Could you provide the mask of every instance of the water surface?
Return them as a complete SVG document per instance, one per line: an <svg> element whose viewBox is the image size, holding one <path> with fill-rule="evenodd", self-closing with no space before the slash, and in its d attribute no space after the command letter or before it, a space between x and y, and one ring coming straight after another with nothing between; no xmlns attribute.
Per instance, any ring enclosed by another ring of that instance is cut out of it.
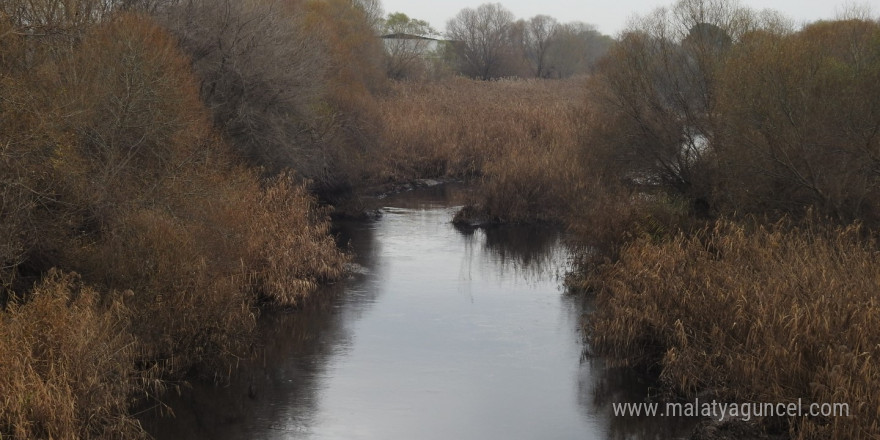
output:
<svg viewBox="0 0 880 440"><path fill-rule="evenodd" d="M177 417L165 419L149 413L143 417L144 426L158 439L666 439L679 436L682 430L669 420L616 418L611 415L611 401L642 401L651 386L628 372L604 370L600 361L584 358L579 324L588 305L582 297L563 294L560 278L569 263L561 233L547 228L511 227L461 232L450 224L460 190L451 186L414 191L379 201L384 215L377 221L339 223L340 239L352 246L358 267L351 278L322 292L323 299L299 311L270 313L260 320L260 356L243 364L227 386L196 382L180 396L166 397Z"/></svg>

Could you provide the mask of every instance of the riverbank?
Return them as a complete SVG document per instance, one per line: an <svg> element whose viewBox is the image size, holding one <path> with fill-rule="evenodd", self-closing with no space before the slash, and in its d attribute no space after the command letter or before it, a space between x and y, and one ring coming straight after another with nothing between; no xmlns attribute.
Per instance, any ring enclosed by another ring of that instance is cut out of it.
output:
<svg viewBox="0 0 880 440"><path fill-rule="evenodd" d="M867 329L876 329L878 316L877 243L857 227L841 228L816 225L795 226L782 223L770 226L722 221L690 235L680 234L663 241L641 238L626 246L615 263L601 267L589 283L597 298L597 310L584 325L595 353L621 365L658 368L663 384L690 398L707 390L720 400L735 402L804 402L823 404L846 404L851 414L832 417L791 417L783 420L793 438L861 438L873 432L870 421L878 405L880 369L868 359L875 357L880 337Z"/></svg>
<svg viewBox="0 0 880 440"><path fill-rule="evenodd" d="M561 80L388 82L381 70L382 48L365 9L348 0L260 1L215 5L210 2L172 2L137 14L137 2L77 2L76 14L9 1L0 3L0 327L0 435L19 438L143 437L129 410L132 400L155 397L193 377L222 382L252 351L257 318L266 307L299 308L323 285L343 279L351 256L334 242L326 200L338 194L372 193L373 199L452 179L475 183L458 215L466 245L476 238L504 241L505 228L473 229L488 224L565 224L577 249L568 286L596 297L595 311L583 325L589 347L609 362L656 371L666 392L679 396L710 394L737 401L847 403L853 417L787 417L781 423L793 439L880 437L880 371L874 362L880 355L877 263L880 222L880 72L880 24L866 13L796 27L776 15L722 3L707 9L702 1L682 1L634 21L588 77ZM376 219L377 211L354 196L336 214Z"/></svg>
<svg viewBox="0 0 880 440"><path fill-rule="evenodd" d="M267 313L257 330L261 343L255 359L244 361L229 383L219 388L208 381L193 381L192 388L167 399L177 418L142 415L141 422L154 437L184 440L258 438L286 435L306 440L333 437L345 438L492 439L528 440L536 438L601 438L610 432L612 436L648 440L663 432L669 439L684 436L689 426L657 418L640 418L623 422L611 415L610 401L643 399L652 384L638 380L626 372L604 370L600 362L583 362L579 319L583 309L582 298L565 295L557 277L569 264L563 230L517 224L484 230L461 231L449 222L467 189L455 184L406 191L374 201L382 207L382 216L376 220L336 222L340 242L350 244L359 271L337 283L301 310Z"/></svg>
<svg viewBox="0 0 880 440"><path fill-rule="evenodd" d="M497 121L512 121L487 139L500 139L512 149L493 149L491 142L482 148L499 154L481 156L476 194L456 219L467 227L519 222L562 221L575 233L579 267L569 278L571 288L597 296L596 312L584 321L590 347L612 363L655 370L668 392L681 396L709 393L734 401L788 402L800 398L820 403L842 399L853 407L872 408L877 372L858 355L873 357L877 342L865 330L876 324L861 311L872 310L874 294L880 290L867 268L873 267L871 231L847 232L848 222L768 202L759 202L765 181L712 179L715 162L737 159L719 143L717 155L707 154L700 160L677 157L673 147L665 170L639 159L658 155L660 151L623 151L621 142L647 130L660 138L667 126L631 127L626 113L608 103L638 97L613 95L615 60L586 86L594 100L589 107L569 101L567 110L556 109L546 115L580 115L557 125L559 133L548 128L541 96L552 102L543 84L526 93L529 84L487 84L401 85L398 92L414 105L392 100L388 112L401 108L394 131L399 147L414 145L442 164L446 135L426 130L433 123L466 127L454 133L463 145L481 145L480 133L495 133ZM871 411L848 418L787 418L778 422L792 438L816 439L872 435ZM483 96L490 104L494 93L531 97L536 113L522 114L489 104L479 104L485 120L465 124L459 115L441 109L471 105L466 96ZM534 121L537 137L530 137L518 129L522 120ZM760 436L763 426L745 425L730 429ZM839 264L844 255L862 255L866 260L850 261L858 270ZM632 173L657 173L657 180L633 179ZM403 114L423 119L423 123L404 124ZM740 198L746 186L752 185L754 199ZM734 210L748 205L755 215L750 217ZM665 175L670 169L682 174Z"/></svg>
<svg viewBox="0 0 880 440"><path fill-rule="evenodd" d="M432 83L393 83L386 95L379 98L379 107L384 123L380 137L378 177L395 181L411 181L422 178L441 178L464 179L476 183L473 197L468 203L505 223L560 222L568 211L568 202L583 185L582 152L577 141L584 104L583 78L554 81L520 80L478 81L462 78L454 78Z"/></svg>

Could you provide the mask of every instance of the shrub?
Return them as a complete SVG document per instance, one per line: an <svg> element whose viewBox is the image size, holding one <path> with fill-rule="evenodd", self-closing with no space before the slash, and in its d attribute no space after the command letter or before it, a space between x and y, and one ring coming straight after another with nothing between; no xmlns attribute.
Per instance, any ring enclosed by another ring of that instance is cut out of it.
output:
<svg viewBox="0 0 880 440"><path fill-rule="evenodd" d="M733 51L731 60L726 67L720 95L721 110L725 117L725 137L719 152L720 174L723 178L715 199L728 210L751 212L775 211L792 215L802 215L806 208L811 207L841 223L862 221L874 227L880 220L878 182L880 141L875 134L880 127L880 109L875 105L880 96L877 78L880 74L880 24L863 19L813 23L797 33L757 32L746 35Z"/></svg>
<svg viewBox="0 0 880 440"><path fill-rule="evenodd" d="M4 244L5 284L18 278L17 289L26 290L24 275L35 278L53 266L76 271L102 291L132 290L130 330L138 337L140 364L168 377L179 377L197 365L204 374L223 374L246 350L254 320L256 295L291 305L316 288L317 283L337 278L346 259L328 235L328 224L305 189L283 179L264 188L256 171L238 165L228 145L213 131L209 113L203 108L188 59L181 54L174 39L147 17L124 14L93 27L65 58L44 60L34 76L12 71L5 80L20 86L0 110L13 119L2 127L11 136L0 165L17 171L4 178L2 189L18 198L3 213L17 214L1 224L12 231Z"/></svg>
<svg viewBox="0 0 880 440"><path fill-rule="evenodd" d="M147 16L121 14L100 19L70 42L33 58L43 40L26 40L16 32L0 33L0 216L0 273L4 310L0 312L0 403L0 433L22 438L137 437L141 428L126 415L132 395L161 391L161 380L177 379L193 373L222 378L249 349L258 301L297 306L322 283L340 278L348 257L334 245L326 215L303 185L287 174L264 183L257 170L245 167L213 127L210 112L203 106L189 59L181 53L174 38ZM0 31L13 29L0 13ZM124 306L116 292L127 292ZM46 279L34 288L32 280Z"/></svg>
<svg viewBox="0 0 880 440"><path fill-rule="evenodd" d="M369 160L370 147L374 146L378 122L372 93L382 88L381 49L368 20L366 7L357 3L343 0L294 2L274 0L252 0L237 2L222 0L199 0L172 5L160 10L158 17L179 39L182 47L192 58L202 99L212 112L214 124L238 153L252 165L262 167L266 176L274 176L290 169L312 182L312 189L325 195L347 189L362 177L363 163Z"/></svg>
<svg viewBox="0 0 880 440"><path fill-rule="evenodd" d="M240 155L254 165L265 167L268 172L277 173L286 168L293 168L308 176L318 177L320 146L315 140L322 116L318 113L325 91L324 79L329 69L326 45L318 35L307 31L301 11L290 2L267 0L232 1L222 0L198 0L176 4L160 11L159 18L179 40L181 48L192 58L192 67L197 76L200 95L212 113L214 123Z"/></svg>
<svg viewBox="0 0 880 440"><path fill-rule="evenodd" d="M254 321L255 294L290 305L316 288L318 282L339 278L345 259L327 233L329 227L306 190L285 177L263 187L254 171L237 165L228 146L212 131L209 116L202 106L190 68L171 37L148 19L126 16L99 28L85 40L80 56L81 102L86 110L75 124L72 144L56 150L56 177L63 183L63 200L77 207L80 233L58 242L59 264L77 270L90 281L110 289L134 291L132 327L141 342L145 365L154 365L171 378L183 375L196 366L204 374L221 374L246 351ZM94 69L86 63L107 58Z"/></svg>

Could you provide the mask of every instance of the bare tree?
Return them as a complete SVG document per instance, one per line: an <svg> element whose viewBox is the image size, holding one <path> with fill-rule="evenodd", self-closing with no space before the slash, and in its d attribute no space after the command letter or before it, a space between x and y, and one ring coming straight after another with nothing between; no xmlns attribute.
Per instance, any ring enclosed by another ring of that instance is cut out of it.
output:
<svg viewBox="0 0 880 440"><path fill-rule="evenodd" d="M160 19L179 37L181 46L192 56L193 66L201 81L201 95L213 113L216 125L221 128L245 157L270 171L291 167L310 177L320 154L319 142L323 123L314 112L323 93L322 86L328 66L322 41L314 34L306 31L296 6L276 0L187 0L164 10Z"/></svg>
<svg viewBox="0 0 880 440"><path fill-rule="evenodd" d="M550 48L556 36L559 25L555 19L546 15L538 15L525 22L524 37L524 48L525 55L535 76L539 78L543 78L548 76L547 61L547 56Z"/></svg>
<svg viewBox="0 0 880 440"><path fill-rule="evenodd" d="M367 21L371 28L377 33L381 31L383 23L384 11L380 0L351 0L353 6L362 10Z"/></svg>
<svg viewBox="0 0 880 440"><path fill-rule="evenodd" d="M729 52L730 42L738 38L751 26L750 13L730 0L681 0L670 9L659 9L651 15L636 21L611 51L601 66L600 75L605 87L601 99L618 118L618 123L627 125L625 142L614 149L625 158L631 177L650 180L688 194L705 191L703 173L706 154L717 144L718 128L717 90L719 72Z"/></svg>
<svg viewBox="0 0 880 440"><path fill-rule="evenodd" d="M65 1L39 0L4 0L0 5L0 12L11 18L15 27L21 31L33 36L47 36L62 33L66 33L73 29L82 29L86 26L102 19L113 9L114 2L103 0L75 0Z"/></svg>
<svg viewBox="0 0 880 440"><path fill-rule="evenodd" d="M509 38L509 31L514 22L514 15L498 3L488 3L480 6L476 9L466 8L460 11L456 16L447 23L447 34L449 39L459 42L462 65L462 71L467 74L482 79L491 79L505 74L505 63L509 62L509 56L512 49Z"/></svg>
<svg viewBox="0 0 880 440"><path fill-rule="evenodd" d="M612 38L597 31L594 26L579 22L574 22L559 25L549 46L545 61L545 76L551 77L564 78L579 74L588 73L593 71L597 63L608 51L614 42Z"/></svg>

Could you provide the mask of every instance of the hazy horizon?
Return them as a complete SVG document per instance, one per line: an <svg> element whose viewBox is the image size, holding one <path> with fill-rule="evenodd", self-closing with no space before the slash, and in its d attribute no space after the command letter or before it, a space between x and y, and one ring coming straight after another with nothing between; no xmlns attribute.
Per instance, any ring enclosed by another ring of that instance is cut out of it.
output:
<svg viewBox="0 0 880 440"><path fill-rule="evenodd" d="M570 22L577 21L595 25L598 31L613 36L625 28L628 20L635 15L646 15L659 7L672 5L675 0L619 0L612 2L591 2L580 0L557 0L549 2L538 2L522 0L507 0L498 2L514 13L517 18L528 18L541 14L552 16L561 22ZM833 18L847 5L868 3L818 0L741 0L741 4L758 10L769 9L781 12L796 23L801 23ZM489 1L471 0L455 0L438 3L418 2L403 0L383 0L384 13L402 12L411 17L428 21L438 31L444 33L447 21L455 16L460 10L468 7L473 8Z"/></svg>

